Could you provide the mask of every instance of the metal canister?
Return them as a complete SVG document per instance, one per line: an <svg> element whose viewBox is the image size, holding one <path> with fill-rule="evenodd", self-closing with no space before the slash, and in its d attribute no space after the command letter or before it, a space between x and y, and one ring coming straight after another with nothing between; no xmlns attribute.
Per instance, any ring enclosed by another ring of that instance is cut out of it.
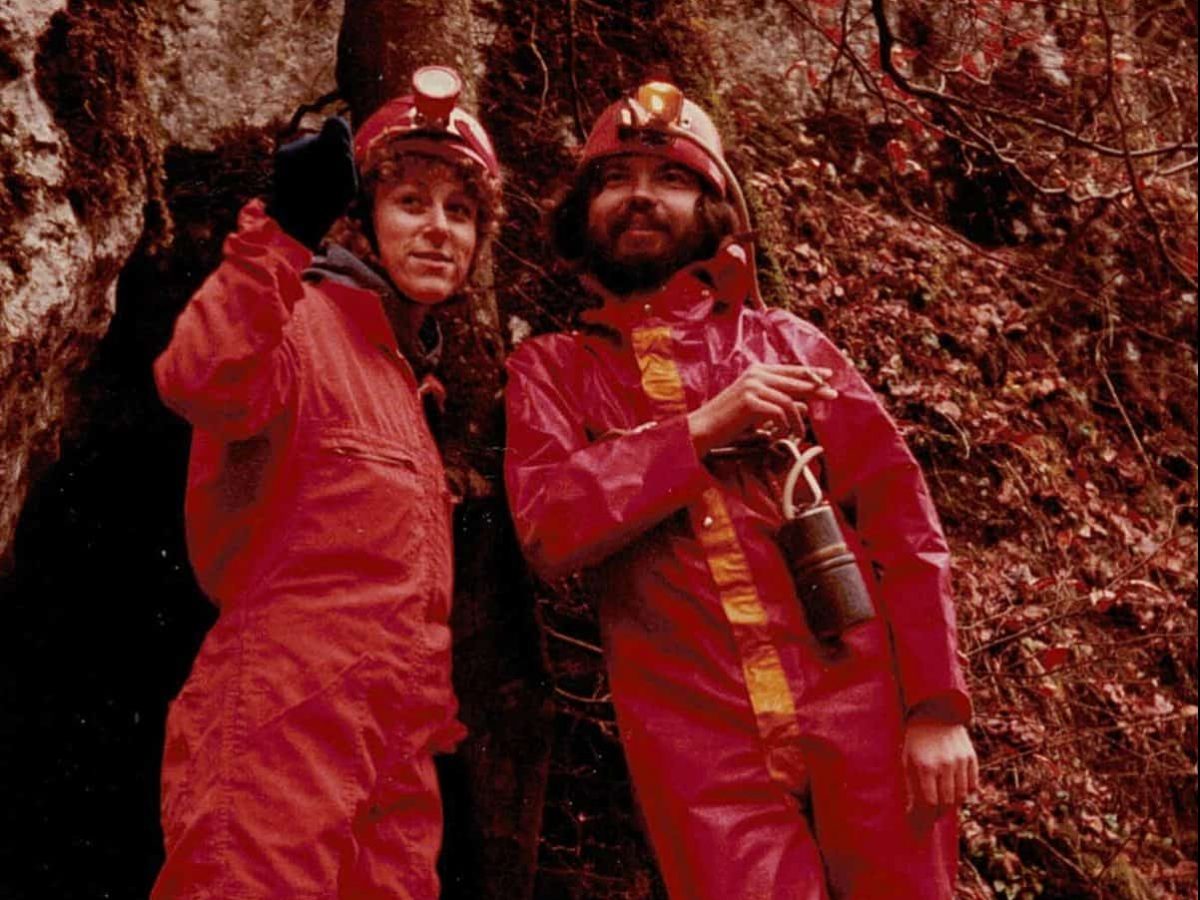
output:
<svg viewBox="0 0 1200 900"><path fill-rule="evenodd" d="M784 553L793 579L797 596L803 608L811 631L821 642L835 642L845 630L854 625L872 618L876 613L856 559L842 539L841 531L832 507L826 501L800 512L794 519L786 521L777 534L776 538Z"/></svg>
<svg viewBox="0 0 1200 900"><path fill-rule="evenodd" d="M828 644L836 644L845 629L874 617L875 610L856 558L846 545L834 510L824 498L819 483L807 466L822 450L818 445L802 452L793 440L780 441L795 457L793 468L785 483L782 506L785 520L776 537L790 569L796 592L811 630L817 639ZM794 500L795 487L802 477L808 486L812 499L799 509Z"/></svg>

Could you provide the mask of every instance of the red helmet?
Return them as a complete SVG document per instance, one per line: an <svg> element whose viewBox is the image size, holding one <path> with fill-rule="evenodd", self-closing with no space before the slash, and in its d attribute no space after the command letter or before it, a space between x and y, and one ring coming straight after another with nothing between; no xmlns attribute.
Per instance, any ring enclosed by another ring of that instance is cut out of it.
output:
<svg viewBox="0 0 1200 900"><path fill-rule="evenodd" d="M596 122L585 144L580 164L580 170L599 159L622 154L648 154L672 160L695 172L721 196L725 197L727 182L720 166L697 143L705 145L723 161L723 150L719 135L709 116L696 104L684 98L677 88L664 82L648 82L640 87L634 97L623 98L607 107ZM691 139L662 130L663 124L676 126L689 134Z"/></svg>
<svg viewBox="0 0 1200 900"><path fill-rule="evenodd" d="M356 132L354 140L355 161L361 172L369 169L376 153L390 138L399 137L404 140L406 149L441 156L459 157L479 166L492 178L500 179L500 169L496 155L487 133L476 119L456 105L463 81L452 68L441 66L425 66L414 72L412 79L413 93L390 100L374 112Z"/></svg>

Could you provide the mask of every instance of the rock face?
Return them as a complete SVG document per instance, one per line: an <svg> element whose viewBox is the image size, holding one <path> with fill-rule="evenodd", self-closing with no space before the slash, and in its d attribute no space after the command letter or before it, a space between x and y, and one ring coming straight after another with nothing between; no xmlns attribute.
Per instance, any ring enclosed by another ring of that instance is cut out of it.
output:
<svg viewBox="0 0 1200 900"><path fill-rule="evenodd" d="M230 129L262 129L286 119L299 104L312 101L332 88L336 37L343 4L330 0L275 4L264 2L115 3L102 0L72 0L68 4L20 0L0 10L0 287L0 517L0 558L8 552L15 522L32 477L57 456L58 438L69 407L72 380L89 358L114 313L117 275L139 241L161 242L171 231L161 198L164 156L170 148L212 149Z"/></svg>
<svg viewBox="0 0 1200 900"><path fill-rule="evenodd" d="M114 306L113 278L141 229L145 183L128 185L132 200L109 211L107 225L98 233L86 227L84 197L70 193L75 180L72 137L85 141L84 129L66 130L77 118L65 103L55 109L56 90L69 80L70 58L45 55L46 45L65 44L65 13L50 3L29 2L6 7L0 14L0 52L6 60L0 92L0 167L5 172L0 192L0 298L0 418L4 423L0 441L0 548L6 547L28 483L31 466L54 456L68 383L103 330Z"/></svg>
<svg viewBox="0 0 1200 900"><path fill-rule="evenodd" d="M180 3L164 3L157 24L156 42L163 62L147 75L147 86L158 121L168 142L194 149L210 149L231 126L263 128L290 116L298 104L313 101L333 89L337 36L343 10L341 0L295 0L285 3L257 0L236 3L229 0L191 0Z"/></svg>

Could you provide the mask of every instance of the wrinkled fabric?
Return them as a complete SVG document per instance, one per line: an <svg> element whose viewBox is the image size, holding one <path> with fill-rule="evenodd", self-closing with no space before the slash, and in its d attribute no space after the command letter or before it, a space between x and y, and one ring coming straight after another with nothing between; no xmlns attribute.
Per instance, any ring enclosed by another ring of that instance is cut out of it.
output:
<svg viewBox="0 0 1200 900"><path fill-rule="evenodd" d="M169 710L162 780L162 817L167 856L153 898L435 898L442 812L430 754L451 748L462 734L450 681L451 506L437 449L424 421L413 371L398 349L377 292L314 271L302 276L311 254L286 234L254 202L245 208L224 249L224 259L181 313L170 345L154 366L161 398L194 425L186 502L188 548L199 582L220 611L183 689Z"/></svg>
<svg viewBox="0 0 1200 900"><path fill-rule="evenodd" d="M907 812L901 756L905 715L930 699L970 715L956 654L947 547L920 471L898 432L857 370L818 330L784 311L746 309L750 273L735 248L679 273L654 295L631 303L608 296L602 308L584 313L580 330L525 340L508 362L506 484L514 523L529 559L544 576L554 578L581 568L593 569L613 700L635 788L669 892L676 898L951 897L956 853L954 818ZM848 631L837 651L821 645L810 634L774 534L782 521L768 455L698 460L685 416L713 397L755 361L829 367L837 399L810 402L810 427L823 448L828 493L881 615Z"/></svg>

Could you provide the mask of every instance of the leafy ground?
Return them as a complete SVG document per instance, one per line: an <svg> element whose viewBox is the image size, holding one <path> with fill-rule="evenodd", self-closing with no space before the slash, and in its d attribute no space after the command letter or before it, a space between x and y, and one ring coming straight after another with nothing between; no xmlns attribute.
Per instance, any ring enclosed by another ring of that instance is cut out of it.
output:
<svg viewBox="0 0 1200 900"><path fill-rule="evenodd" d="M866 176L840 176L836 159L814 141L811 152L778 169L764 163L771 154L750 147L753 184L765 209L790 210L767 223L778 285L796 311L825 328L885 399L924 466L953 543L962 652L976 706L975 737L983 764L984 788L962 815L965 896L1193 897L1196 893L1196 295L1154 275L1109 214L1085 223L1062 218L1060 234L987 250L937 223L938 209L913 206L921 191L887 178L887 159L881 153Z"/></svg>

